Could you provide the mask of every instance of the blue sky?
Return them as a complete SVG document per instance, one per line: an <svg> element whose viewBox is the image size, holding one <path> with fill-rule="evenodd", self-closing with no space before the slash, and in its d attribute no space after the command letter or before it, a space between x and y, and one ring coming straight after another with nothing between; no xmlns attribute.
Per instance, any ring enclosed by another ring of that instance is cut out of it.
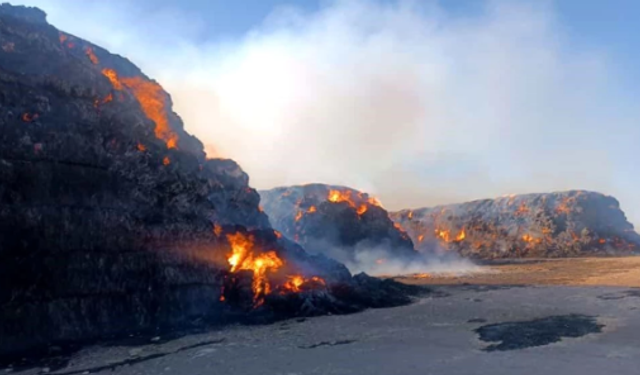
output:
<svg viewBox="0 0 640 375"><path fill-rule="evenodd" d="M220 155L238 160L251 177L251 184L258 188L297 183L322 182L352 186L377 194L388 208L397 209L522 193L575 189L596 190L617 197L633 222L640 223L640 197L636 193L639 180L637 169L640 111L636 104L640 85L640 40L635 18L640 12L640 1L532 0L365 1L267 0L228 1L116 0L105 2L72 0L23 0L44 9L54 25L130 58L171 93L175 105L189 130Z"/></svg>

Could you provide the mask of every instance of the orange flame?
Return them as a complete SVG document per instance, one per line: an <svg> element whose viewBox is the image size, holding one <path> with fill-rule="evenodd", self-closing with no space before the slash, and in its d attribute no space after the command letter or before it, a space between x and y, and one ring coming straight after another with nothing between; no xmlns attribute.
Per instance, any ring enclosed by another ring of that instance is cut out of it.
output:
<svg viewBox="0 0 640 375"><path fill-rule="evenodd" d="M466 233L464 229L463 229L454 237L453 238L450 230L435 229L435 233L436 237L440 238L442 240L447 243L452 242L459 242L465 240L466 236Z"/></svg>
<svg viewBox="0 0 640 375"><path fill-rule="evenodd" d="M598 243L599 242L601 244L605 244L606 242L606 240L604 239L599 239Z"/></svg>
<svg viewBox="0 0 640 375"><path fill-rule="evenodd" d="M407 217L410 221L411 220L413 216L413 212L411 211L409 211Z"/></svg>
<svg viewBox="0 0 640 375"><path fill-rule="evenodd" d="M532 242L534 240L532 236L528 234L526 234L522 236L522 240L525 242Z"/></svg>
<svg viewBox="0 0 640 375"><path fill-rule="evenodd" d="M315 206L311 206L307 211L307 213L315 213L317 210Z"/></svg>
<svg viewBox="0 0 640 375"><path fill-rule="evenodd" d="M324 279L316 276L306 279L300 275L288 276L288 281L282 285L282 289L285 291L297 293L302 291L301 287L305 284L309 283L313 283L317 284L321 286L326 286Z"/></svg>
<svg viewBox="0 0 640 375"><path fill-rule="evenodd" d="M23 115L21 117L22 121L25 122L31 122L37 119L40 116L37 114L23 113Z"/></svg>
<svg viewBox="0 0 640 375"><path fill-rule="evenodd" d="M280 232L276 230L274 230L274 232L277 238L279 239L283 237L281 232Z"/></svg>
<svg viewBox="0 0 640 375"><path fill-rule="evenodd" d="M146 151L146 147L143 144L139 143L137 145L137 149L141 152L142 152Z"/></svg>
<svg viewBox="0 0 640 375"><path fill-rule="evenodd" d="M427 273L418 273L413 275L413 278L422 279L427 279L432 277L431 274Z"/></svg>
<svg viewBox="0 0 640 375"><path fill-rule="evenodd" d="M163 161L163 165L167 166L168 165L170 164L170 159L167 155L166 157L164 157Z"/></svg>
<svg viewBox="0 0 640 375"><path fill-rule="evenodd" d="M363 204L359 206L357 210L357 214L360 215L364 214L368 209L367 205L365 204Z"/></svg>
<svg viewBox="0 0 640 375"><path fill-rule="evenodd" d="M298 221L302 218L303 214L302 211L298 211L295 217L295 221L297 222Z"/></svg>
<svg viewBox="0 0 640 375"><path fill-rule="evenodd" d="M99 64L99 61L93 50L93 48L89 46L88 45L85 49L85 52L88 57L93 64L95 65Z"/></svg>
<svg viewBox="0 0 640 375"><path fill-rule="evenodd" d="M59 40L62 45L67 39L68 38L67 35L64 34L60 32L59 36Z"/></svg>
<svg viewBox="0 0 640 375"><path fill-rule="evenodd" d="M371 197L368 199L368 203L374 206L381 207L382 207L382 203L376 198L375 197Z"/></svg>
<svg viewBox="0 0 640 375"><path fill-rule="evenodd" d="M216 223L215 222L213 231L217 238L218 237L222 234L222 226Z"/></svg>
<svg viewBox="0 0 640 375"><path fill-rule="evenodd" d="M159 84L144 79L140 77L135 77L119 78L116 72L112 69L104 68L102 72L110 81L113 86L116 90L123 90L124 86L131 90L141 107L146 116L155 123L155 133L156 137L165 141L168 148L177 148L178 135L172 131L169 124L166 107L166 95Z"/></svg>
<svg viewBox="0 0 640 375"><path fill-rule="evenodd" d="M424 235L419 235L418 238L418 242L422 242L424 239Z"/></svg>
<svg viewBox="0 0 640 375"><path fill-rule="evenodd" d="M256 307L263 303L264 296L271 292L271 285L267 277L267 272L274 272L285 264L277 255L274 251L270 251L260 254L254 254L254 239L252 236L243 234L239 232L234 234L228 234L227 238L231 246L232 251L228 258L232 273L241 270L246 270L253 271L253 277L252 288L254 295L254 303Z"/></svg>
<svg viewBox="0 0 640 375"><path fill-rule="evenodd" d="M119 81L117 73L113 70L111 69L106 68L102 69L102 74L107 78L108 78L112 85L116 90L123 90L123 87L121 82Z"/></svg>
<svg viewBox="0 0 640 375"><path fill-rule="evenodd" d="M446 242L450 242L450 232L447 230L439 230L437 229L435 230L436 236L440 238Z"/></svg>
<svg viewBox="0 0 640 375"><path fill-rule="evenodd" d="M343 194L341 191L337 190L330 190L329 194L328 199L330 202L335 203L344 202L342 201L350 202L350 192L348 191Z"/></svg>

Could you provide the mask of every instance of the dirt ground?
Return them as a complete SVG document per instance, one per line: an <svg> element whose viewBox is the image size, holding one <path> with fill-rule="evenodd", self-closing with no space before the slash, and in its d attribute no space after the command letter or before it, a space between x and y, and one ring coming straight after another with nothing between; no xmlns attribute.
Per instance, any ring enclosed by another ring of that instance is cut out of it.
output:
<svg viewBox="0 0 640 375"><path fill-rule="evenodd" d="M440 274L422 274L410 276L394 277L399 281L410 284L429 285L481 284L494 285L555 285L578 286L613 286L640 287L640 257L624 257L620 258L589 258L524 260L495 262L479 266L479 272L470 273L466 275Z"/></svg>
<svg viewBox="0 0 640 375"><path fill-rule="evenodd" d="M75 375L94 374L127 375L209 375L214 374L247 375L405 375L447 374L468 375L484 374L503 375L521 374L536 375L560 374L573 375L636 375L640 366L640 288L640 257L634 258L614 258L523 261L480 266L478 274L463 276L402 277L397 279L407 283L428 284L430 292L409 305L396 308L371 309L358 314L295 319L264 326L233 326L218 330L174 338L156 337L144 342L92 346L54 361L24 368L16 367L0 368L0 373L27 375Z"/></svg>

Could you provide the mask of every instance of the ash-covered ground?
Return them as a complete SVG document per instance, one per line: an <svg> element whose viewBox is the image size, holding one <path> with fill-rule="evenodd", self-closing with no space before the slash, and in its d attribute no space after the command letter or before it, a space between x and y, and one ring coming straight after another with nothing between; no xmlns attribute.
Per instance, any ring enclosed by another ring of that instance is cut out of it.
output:
<svg viewBox="0 0 640 375"><path fill-rule="evenodd" d="M161 337L151 339L144 343L89 348L55 362L25 369L14 368L11 372L19 374L41 374L45 372L56 374L231 374L238 375L385 374L529 374L636 374L640 360L637 355L640 351L640 321L637 317L640 301L636 292L640 290L625 287L505 286L460 285L435 287L438 292L411 305L388 309L369 310L355 315L323 317L285 321L274 325L255 327L230 327L219 331L166 341Z"/></svg>

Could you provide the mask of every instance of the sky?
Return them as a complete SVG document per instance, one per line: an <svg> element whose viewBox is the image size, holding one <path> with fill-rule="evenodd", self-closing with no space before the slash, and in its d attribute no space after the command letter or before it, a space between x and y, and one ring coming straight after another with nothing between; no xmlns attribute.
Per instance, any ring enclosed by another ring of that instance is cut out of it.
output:
<svg viewBox="0 0 640 375"><path fill-rule="evenodd" d="M187 130L201 139L212 153L237 160L249 175L251 186L262 189L285 185L318 182L350 186L375 194L388 209L412 208L513 194L578 189L594 190L617 197L630 220L640 225L640 195L636 194L640 177L637 166L640 131L640 109L635 100L640 93L640 40L636 20L640 10L640 2L633 0L447 0L399 0L293 1L277 0L217 1L134 0L88 1L74 0L23 0L21 4L41 7L53 25L131 59L171 94L176 112L183 118Z"/></svg>

